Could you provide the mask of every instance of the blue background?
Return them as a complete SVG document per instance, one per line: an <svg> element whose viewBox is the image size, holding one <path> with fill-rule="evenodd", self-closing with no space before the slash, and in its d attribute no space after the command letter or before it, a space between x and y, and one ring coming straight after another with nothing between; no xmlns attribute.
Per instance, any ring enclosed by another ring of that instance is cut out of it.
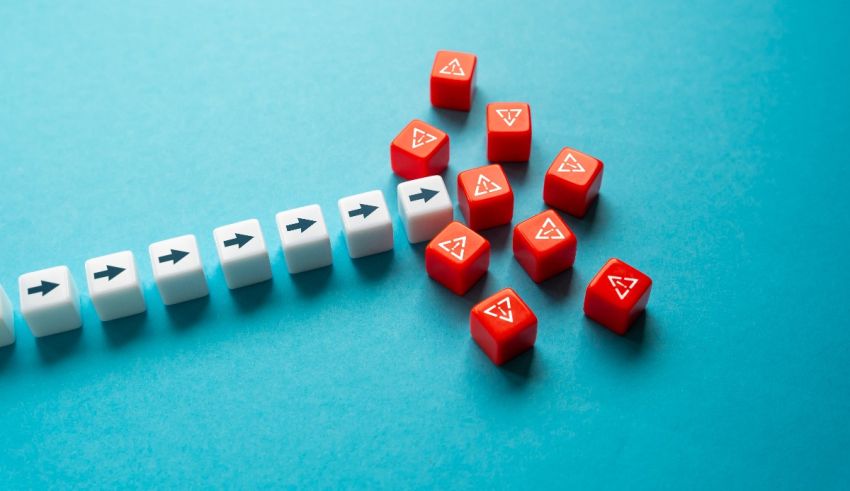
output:
<svg viewBox="0 0 850 491"><path fill-rule="evenodd" d="M61 263L69 265L83 294L83 330L35 342L18 314L18 344L0 351L0 472L6 488L89 485L176 486L512 487L841 488L849 482L850 394L847 282L850 71L847 7L837 2L746 1L629 3L593 0L582 2L336 2L310 6L279 3L4 2L0 8L0 280L17 306L17 275ZM395 211L395 184L388 162L388 143L411 118L422 118L451 134L451 164L445 177L454 198L456 172L485 163L484 104L504 99L530 102L535 139L530 164L506 167L516 194L515 222L541 210L542 175L560 148L569 144L606 162L601 200L584 220L565 218L580 239L575 271L536 286L511 257L509 226L486 232L494 248L490 273L468 296L458 298L425 277L422 245L409 246ZM468 337L468 311L476 301L508 285L516 289L540 318L537 348L503 368L494 367ZM650 275L655 282L647 316L623 339L582 317L584 285L609 257L621 257ZM137 256L149 309L147 315L101 325L85 293L84 260L129 247ZM197 234L211 289L210 299L165 309L151 280L147 244L184 233ZM211 229L254 216L261 220L272 254L274 282L230 293L217 266ZM294 277L287 275L273 219L275 212L316 202L322 205L332 237L334 268ZM394 252L353 262L348 258L335 205L337 198L377 188L385 192L396 224ZM479 55L478 91L469 114L432 109L428 97L428 72L437 49L465 50Z"/></svg>

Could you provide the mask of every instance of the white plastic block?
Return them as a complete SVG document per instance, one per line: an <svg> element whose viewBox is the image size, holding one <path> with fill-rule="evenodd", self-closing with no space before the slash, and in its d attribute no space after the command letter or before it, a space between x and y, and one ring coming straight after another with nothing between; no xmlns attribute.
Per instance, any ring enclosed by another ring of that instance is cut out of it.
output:
<svg viewBox="0 0 850 491"><path fill-rule="evenodd" d="M269 280L272 276L271 267L268 252L258 219L251 219L216 228L213 233L220 262L228 288L234 289Z"/></svg>
<svg viewBox="0 0 850 491"><path fill-rule="evenodd" d="M432 239L435 236L453 220L453 206L442 177L435 175L400 183L397 187L398 207L400 216L410 243L417 243Z"/></svg>
<svg viewBox="0 0 850 491"><path fill-rule="evenodd" d="M0 347L10 345L15 342L14 319L11 302L4 289L0 285Z"/></svg>
<svg viewBox="0 0 850 491"><path fill-rule="evenodd" d="M19 277L19 288L21 312L32 333L37 338L72 330L81 327L80 303L78 292L67 266L60 266L24 274Z"/></svg>
<svg viewBox="0 0 850 491"><path fill-rule="evenodd" d="M149 246L149 252L154 278L163 301L164 305L171 305L207 296L209 292L195 236L190 234L154 243Z"/></svg>
<svg viewBox="0 0 850 491"><path fill-rule="evenodd" d="M294 274L327 266L332 264L332 256L329 236L321 208L316 204L280 212L276 216L276 221L281 241L282 248L289 273Z"/></svg>
<svg viewBox="0 0 850 491"><path fill-rule="evenodd" d="M350 257L357 258L387 251L393 249L393 230L390 215L381 190L376 190L343 198L338 201L338 207L343 222L344 234Z"/></svg>
<svg viewBox="0 0 850 491"><path fill-rule="evenodd" d="M89 294L96 311L102 322L130 316L144 312L146 307L132 251L123 251L87 260L85 264L86 276Z"/></svg>

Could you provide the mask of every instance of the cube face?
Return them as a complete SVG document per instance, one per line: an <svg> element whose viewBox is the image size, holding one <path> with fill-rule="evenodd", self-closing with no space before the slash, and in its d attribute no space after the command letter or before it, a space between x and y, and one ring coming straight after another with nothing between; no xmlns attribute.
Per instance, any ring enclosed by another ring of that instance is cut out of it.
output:
<svg viewBox="0 0 850 491"><path fill-rule="evenodd" d="M294 274L332 265L332 255L330 241L324 217L320 206L316 204L280 212L275 216L281 241L282 248L289 273Z"/></svg>
<svg viewBox="0 0 850 491"><path fill-rule="evenodd" d="M154 278L163 301L164 305L172 305L203 297L208 295L208 288L196 239L194 235L186 235L154 243L149 246L149 252Z"/></svg>
<svg viewBox="0 0 850 491"><path fill-rule="evenodd" d="M398 207L400 216L410 243L416 243L431 239L453 220L453 205L441 176L430 176L400 183L397 187Z"/></svg>
<svg viewBox="0 0 850 491"><path fill-rule="evenodd" d="M14 328L14 317L11 302L3 287L0 284L0 347L7 346L13 344L16 340Z"/></svg>
<svg viewBox="0 0 850 491"><path fill-rule="evenodd" d="M586 213L588 207L597 196L601 186L603 171L603 164L600 160L569 147L564 147L553 161L544 178L544 187L543 196L545 204L582 218Z"/></svg>
<svg viewBox="0 0 850 491"><path fill-rule="evenodd" d="M146 308L133 254L130 250L86 260L85 269L89 295L100 319L104 322L145 312Z"/></svg>
<svg viewBox="0 0 850 491"><path fill-rule="evenodd" d="M34 337L41 337L59 333L79 328L82 324L78 292L67 266L60 266L21 275L19 279L20 304L22 313Z"/></svg>
<svg viewBox="0 0 850 491"><path fill-rule="evenodd" d="M530 108L529 104L517 102L509 102L507 103L492 103L487 105L487 150L488 160L492 162L527 162L530 156L532 136L532 130Z"/></svg>
<svg viewBox="0 0 850 491"><path fill-rule="evenodd" d="M494 364L500 365L529 349L535 344L537 332L537 318L531 310L512 289L506 288L476 305L472 310L470 316L470 328L472 337Z"/></svg>
<svg viewBox="0 0 850 491"><path fill-rule="evenodd" d="M515 227L513 237L513 248L514 256L533 280L538 283L572 267L575 259L577 247L577 240L575 235L563 221L554 210L547 210L522 222Z"/></svg>
<svg viewBox="0 0 850 491"><path fill-rule="evenodd" d="M440 130L419 120L413 120L399 133L391 143L390 148L391 165L394 172L405 179L415 179L441 173L447 168L449 161L449 138L447 134Z"/></svg>
<svg viewBox="0 0 850 491"><path fill-rule="evenodd" d="M228 288L234 289L269 280L272 276L269 257L263 234L258 220L251 219L216 228L213 233L217 251Z"/></svg>
<svg viewBox="0 0 850 491"><path fill-rule="evenodd" d="M459 222L452 222L433 238L425 250L426 270L429 276L456 294L463 295L485 274L489 266L490 256L490 245L487 240Z"/></svg>
<svg viewBox="0 0 850 491"><path fill-rule="evenodd" d="M342 219L345 238L350 257L358 258L387 251L393 249L393 229L388 209L382 192L377 190L343 198L338 201L338 208Z"/></svg>
<svg viewBox="0 0 850 491"><path fill-rule="evenodd" d="M646 275L635 268L618 259L610 259L590 282L587 288L584 305L584 311L587 316L616 333L621 335L626 333L631 325L645 308L651 292L652 280Z"/></svg>
<svg viewBox="0 0 850 491"><path fill-rule="evenodd" d="M468 226L474 230L480 230L510 223L513 216L513 193L507 178L500 165L489 165L464 171L458 174L458 200L459 206Z"/></svg>
<svg viewBox="0 0 850 491"><path fill-rule="evenodd" d="M470 111L472 103L476 74L477 57L473 54L451 51L437 51L430 77L430 95L432 106L463 111Z"/></svg>

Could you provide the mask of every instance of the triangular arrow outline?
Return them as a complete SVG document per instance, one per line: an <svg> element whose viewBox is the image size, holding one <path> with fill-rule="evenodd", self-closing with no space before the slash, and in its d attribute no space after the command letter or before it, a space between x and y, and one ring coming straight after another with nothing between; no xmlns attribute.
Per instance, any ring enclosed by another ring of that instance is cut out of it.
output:
<svg viewBox="0 0 850 491"><path fill-rule="evenodd" d="M466 243L466 236L465 235L452 239L447 240L443 242L438 243L438 246L444 250L457 259L462 261L464 259ZM461 251L457 254L456 250L459 245ZM448 247L449 244L452 244L452 247Z"/></svg>
<svg viewBox="0 0 850 491"><path fill-rule="evenodd" d="M522 109L496 109L496 112L505 123L510 127L512 127L519 117L522 112Z"/></svg>
<svg viewBox="0 0 850 491"><path fill-rule="evenodd" d="M437 137L418 128L413 128L412 144L411 144L413 150L427 144L431 143L437 140Z"/></svg>
<svg viewBox="0 0 850 491"><path fill-rule="evenodd" d="M613 275L608 275L608 279L618 296L622 300L624 300L631 290L635 287L638 282L638 279L634 278L617 276ZM620 290L620 287L624 288L624 290ZM628 282L628 285L622 282Z"/></svg>
<svg viewBox="0 0 850 491"><path fill-rule="evenodd" d="M573 153L568 153L567 155L561 163L557 171L558 172L584 173L586 170L582 165L572 154Z"/></svg>
<svg viewBox="0 0 850 491"><path fill-rule="evenodd" d="M511 323L513 322L513 318L510 301L510 297L506 296L495 304L487 308L484 312L486 314L500 319ZM498 309L499 313L492 312L494 309ZM505 309L502 308L504 305Z"/></svg>
<svg viewBox="0 0 850 491"><path fill-rule="evenodd" d="M558 240L566 238L563 233L555 224L552 219L547 217L536 234L535 239L540 240ZM557 235L551 235L554 231Z"/></svg>
<svg viewBox="0 0 850 491"><path fill-rule="evenodd" d="M490 193L498 191L502 189L502 187L490 179L483 174L479 174L474 193L475 197Z"/></svg>
<svg viewBox="0 0 850 491"><path fill-rule="evenodd" d="M459 58L454 58L445 66L438 72L441 74L457 76L465 76L465 73L458 59Z"/></svg>

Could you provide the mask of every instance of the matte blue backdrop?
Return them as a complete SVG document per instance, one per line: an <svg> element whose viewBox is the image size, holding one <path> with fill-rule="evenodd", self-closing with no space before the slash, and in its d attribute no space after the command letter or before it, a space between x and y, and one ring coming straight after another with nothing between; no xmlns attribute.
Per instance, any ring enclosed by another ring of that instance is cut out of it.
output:
<svg viewBox="0 0 850 491"><path fill-rule="evenodd" d="M850 399L847 277L850 75L848 8L841 2L746 1L625 3L599 0L582 2L334 2L308 6L275 2L4 2L0 7L0 281L17 303L17 275L57 264L69 264L83 295L84 329L36 343L18 314L16 346L0 350L0 473L4 488L128 485L133 487L174 486L456 487L841 488L847 485ZM607 164L600 202L585 220L566 218L580 239L575 270L539 286L532 283L511 256L509 226L486 232L495 249L489 276L466 297L456 297L425 277L421 246L409 246L395 213L395 184L388 165L388 142L411 118L423 118L451 135L450 190L457 171L485 163L484 104L494 100L527 100L533 111L534 143L531 163L506 167L516 191L516 219L540 211L543 172L562 145L574 146L602 158ZM537 349L503 368L494 367L468 338L468 309L479 299L507 285L516 289L540 317ZM581 316L584 286L612 255L633 263L655 280L648 316L625 339L613 335ZM149 307L148 315L102 325L85 295L84 260L128 247L136 253ZM165 309L151 280L147 244L186 232L198 235L211 288L209 300ZM212 243L212 228L250 217L260 218L273 254L274 282L232 293L226 289ZM273 221L274 212L315 202L322 205L333 237L334 268L296 277L286 274ZM358 261L348 259L335 206L339 197L378 188L385 192L397 222L395 252ZM470 50L479 56L478 91L470 114L434 110L429 104L427 78L436 49Z"/></svg>

